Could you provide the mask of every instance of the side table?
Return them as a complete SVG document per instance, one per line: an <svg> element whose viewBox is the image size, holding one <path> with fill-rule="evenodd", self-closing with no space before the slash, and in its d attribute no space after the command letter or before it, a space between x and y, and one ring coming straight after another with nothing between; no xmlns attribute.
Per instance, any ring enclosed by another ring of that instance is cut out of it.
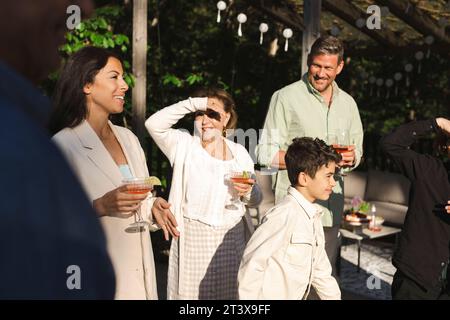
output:
<svg viewBox="0 0 450 320"><path fill-rule="evenodd" d="M382 226L381 231L372 231L368 229L368 227L363 225L363 226L347 226L347 228L341 228L339 231L342 238L354 240L357 242L358 253L357 264L357 272L360 272L360 262L361 244L363 240L368 239L374 239L384 237L395 234L396 238L395 242L397 245L398 236L401 231L401 229L393 227L386 226ZM341 255L341 245L339 248L339 259ZM340 272L340 263L339 261L338 270L338 275ZM350 230L346 229L350 227Z"/></svg>

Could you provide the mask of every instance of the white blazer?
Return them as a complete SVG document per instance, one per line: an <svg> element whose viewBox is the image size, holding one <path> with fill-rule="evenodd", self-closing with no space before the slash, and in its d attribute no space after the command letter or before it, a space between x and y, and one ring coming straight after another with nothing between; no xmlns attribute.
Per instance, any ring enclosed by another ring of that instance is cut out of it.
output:
<svg viewBox="0 0 450 320"><path fill-rule="evenodd" d="M129 225L135 221L135 214L127 218L107 216L99 218L106 234L108 250L116 275L116 290L115 299L157 299L155 270L153 254L149 232L134 233L130 232ZM98 199L108 192L120 186L123 178L119 168L95 132L86 120L74 128L65 128L56 134L53 139L63 152L80 180L91 201ZM116 126L109 122L109 126L117 139L124 153L133 176L149 176L144 153L136 136L129 130L120 126ZM141 208L143 217L150 221L151 217L151 207L155 199L150 196L147 200L143 201Z"/></svg>

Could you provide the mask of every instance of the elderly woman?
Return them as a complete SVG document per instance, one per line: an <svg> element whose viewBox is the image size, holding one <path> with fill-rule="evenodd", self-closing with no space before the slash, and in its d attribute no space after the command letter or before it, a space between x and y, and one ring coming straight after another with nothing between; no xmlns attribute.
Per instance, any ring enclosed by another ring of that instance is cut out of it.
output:
<svg viewBox="0 0 450 320"><path fill-rule="evenodd" d="M86 47L75 53L70 57L59 77L54 97L54 109L50 123L50 130L55 134L53 139L64 153L81 182L99 216L107 237L108 251L111 257L116 276L116 299L157 299L155 268L150 236L147 228L129 228L139 217L151 222L152 218L159 219L155 204L160 205L165 201L159 197L157 203L149 192L142 194L130 194L130 185L123 184L124 179L149 176L145 156L138 139L129 129L111 124L108 116L123 112L125 93L129 89L123 78L123 70L120 58L114 54L100 48Z"/></svg>
<svg viewBox="0 0 450 320"><path fill-rule="evenodd" d="M246 183L231 182L228 175L237 172L247 172L250 176L254 176L254 164L246 149L241 145L226 139L226 130L235 128L237 121L234 101L228 93L219 89L206 89L196 93L196 98L190 98L165 108L152 115L146 122L146 127L154 140L168 158L174 170L169 200L171 211L167 210L162 228L174 236L170 250L167 299L237 299L237 275L244 248L252 229L251 220L247 219L245 206L256 206L261 200L260 190L253 179L247 179ZM193 136L182 130L172 128L178 121L190 113L195 113L195 132Z"/></svg>

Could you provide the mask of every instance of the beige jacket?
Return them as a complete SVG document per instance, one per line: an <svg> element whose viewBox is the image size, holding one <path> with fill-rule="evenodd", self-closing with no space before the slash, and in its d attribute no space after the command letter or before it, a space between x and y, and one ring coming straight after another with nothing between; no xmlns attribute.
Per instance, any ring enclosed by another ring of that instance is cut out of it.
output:
<svg viewBox="0 0 450 320"><path fill-rule="evenodd" d="M295 188L289 187L287 196L277 205L268 212L263 222L256 230L247 245L241 263L238 276L240 299L306 299L309 293L311 284L315 289L321 299L341 299L340 290L336 281L331 274L332 269L324 248L324 234L321 219L322 213L319 206L308 201Z"/></svg>
<svg viewBox="0 0 450 320"><path fill-rule="evenodd" d="M135 215L127 218L107 216L99 218L105 231L107 239L108 251L113 263L116 276L116 299L157 299L156 281L153 254L149 232L134 233L126 231L129 225L135 221ZM117 165L87 121L72 129L68 128L62 130L55 135L53 139L63 152L80 180L91 201L99 198L108 192L122 185L122 175ZM128 129L108 123L122 148L133 176L148 176L148 171L144 153L136 136ZM151 220L151 208L155 198L150 198L142 203L141 211L146 219Z"/></svg>

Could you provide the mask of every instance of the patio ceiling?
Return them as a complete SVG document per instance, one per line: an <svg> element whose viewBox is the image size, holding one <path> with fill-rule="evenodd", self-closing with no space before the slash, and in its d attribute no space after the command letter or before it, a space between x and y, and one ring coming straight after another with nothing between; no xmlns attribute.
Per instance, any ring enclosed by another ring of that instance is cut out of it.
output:
<svg viewBox="0 0 450 320"><path fill-rule="evenodd" d="M450 54L450 1L444 0L427 1L419 0L322 0L322 12L320 22L321 34L331 34L331 28L339 28L340 36L344 41L346 48L354 54L401 54L415 50L429 48L442 54ZM248 3L262 14L279 23L301 32L304 28L303 11L303 0L250 0ZM356 21L361 18L366 19L370 16L366 13L367 7L374 4L382 7L382 22L380 30L371 30L366 27L357 28ZM426 36L432 36L434 40L433 45L429 46L424 42Z"/></svg>

